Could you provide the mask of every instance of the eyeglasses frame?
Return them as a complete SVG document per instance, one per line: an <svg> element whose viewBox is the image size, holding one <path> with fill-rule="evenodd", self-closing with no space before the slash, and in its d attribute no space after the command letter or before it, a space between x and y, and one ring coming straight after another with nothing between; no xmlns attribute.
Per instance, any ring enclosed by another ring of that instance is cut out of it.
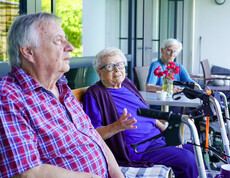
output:
<svg viewBox="0 0 230 178"><path fill-rule="evenodd" d="M114 71L115 67L119 68L117 69L122 69L126 66L126 65L125 61L121 61L121 62L119 62L115 64L108 64L103 66L98 70L104 69L102 68L106 68L107 71ZM110 66L108 65L113 65L113 69L112 70L108 70L107 66ZM122 63L123 63L124 67L120 68L118 66Z"/></svg>

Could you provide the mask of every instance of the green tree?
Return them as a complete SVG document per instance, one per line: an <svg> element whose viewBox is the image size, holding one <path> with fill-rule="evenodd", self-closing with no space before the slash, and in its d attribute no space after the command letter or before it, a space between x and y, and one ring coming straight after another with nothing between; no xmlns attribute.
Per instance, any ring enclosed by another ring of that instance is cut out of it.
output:
<svg viewBox="0 0 230 178"><path fill-rule="evenodd" d="M82 0L69 1L72 3L67 4L66 2L64 7L63 4L65 3L61 2L63 3L60 2L64 0L57 0L56 7L56 12L57 16L61 17L62 21L62 25L63 29L65 32L69 41L75 48L71 55L73 57L82 56Z"/></svg>
<svg viewBox="0 0 230 178"><path fill-rule="evenodd" d="M66 34L69 42L75 47L75 50L71 53L71 57L75 57L82 56L82 0L73 0L69 1L65 0L56 0L56 15L61 18L62 23L62 27ZM50 0L42 0L42 11L45 12L50 12L51 5Z"/></svg>

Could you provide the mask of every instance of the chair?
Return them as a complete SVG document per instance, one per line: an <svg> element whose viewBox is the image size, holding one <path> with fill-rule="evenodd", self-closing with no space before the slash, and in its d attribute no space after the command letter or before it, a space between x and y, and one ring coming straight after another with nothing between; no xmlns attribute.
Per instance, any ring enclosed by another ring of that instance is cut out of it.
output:
<svg viewBox="0 0 230 178"><path fill-rule="evenodd" d="M148 66L143 66L135 67L133 68L134 76L135 83L136 85L138 90L141 91L146 91L146 82L149 70L149 66L150 68L149 64Z"/></svg>
<svg viewBox="0 0 230 178"><path fill-rule="evenodd" d="M85 96L86 90L89 88L87 87L84 87L80 88L72 90L73 93L79 102L82 102L83 100L84 94Z"/></svg>
<svg viewBox="0 0 230 178"><path fill-rule="evenodd" d="M168 167L161 165L154 165L153 167L147 168L143 168L125 167L120 167L120 168L122 172L126 177L133 178L139 177L146 178L150 177L154 178L161 177L166 177L171 178L172 176L172 169L169 167ZM83 100L84 94L85 94L88 87L81 87L83 88L73 89L72 91L75 96L79 102L82 102Z"/></svg>
<svg viewBox="0 0 230 178"><path fill-rule="evenodd" d="M208 59L206 59L200 62L202 67L204 78L204 89L208 88L212 90L215 90L225 92L229 92L230 90L230 86L228 85L224 85L224 80L230 80L230 78L228 77L227 77L220 75L215 75L215 76L211 74L211 69Z"/></svg>

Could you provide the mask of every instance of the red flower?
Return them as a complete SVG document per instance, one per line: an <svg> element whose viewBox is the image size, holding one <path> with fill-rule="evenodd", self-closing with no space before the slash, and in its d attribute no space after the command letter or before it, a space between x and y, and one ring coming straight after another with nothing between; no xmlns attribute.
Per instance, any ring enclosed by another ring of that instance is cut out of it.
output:
<svg viewBox="0 0 230 178"><path fill-rule="evenodd" d="M165 74L165 77L169 77L170 73L169 74L168 70L166 70L162 72Z"/></svg>
<svg viewBox="0 0 230 178"><path fill-rule="evenodd" d="M169 65L175 67L177 65L173 62L170 62Z"/></svg>
<svg viewBox="0 0 230 178"><path fill-rule="evenodd" d="M179 74L180 67L179 66L175 66L175 74Z"/></svg>
<svg viewBox="0 0 230 178"><path fill-rule="evenodd" d="M157 73L157 75L159 78L165 74L161 71Z"/></svg>
<svg viewBox="0 0 230 178"><path fill-rule="evenodd" d="M159 77L159 78L163 76L166 78L173 80L175 79L174 76L174 74L179 74L180 67L175 65L175 63L174 62L170 62L166 68L166 70L162 72L163 71L159 71L161 68L160 64L156 69L155 68L154 75L155 75Z"/></svg>

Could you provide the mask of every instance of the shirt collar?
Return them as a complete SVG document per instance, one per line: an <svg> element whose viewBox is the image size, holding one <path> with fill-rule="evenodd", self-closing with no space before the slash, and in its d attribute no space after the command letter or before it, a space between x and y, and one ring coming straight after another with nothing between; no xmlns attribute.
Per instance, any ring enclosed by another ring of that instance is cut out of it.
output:
<svg viewBox="0 0 230 178"><path fill-rule="evenodd" d="M17 80L19 84L25 92L29 92L34 90L38 88L44 88L43 86L36 81L33 77L29 75L22 69L20 67L12 66L12 68L11 72L15 77ZM65 85L67 84L67 80L65 76L64 75L57 81L57 85Z"/></svg>

